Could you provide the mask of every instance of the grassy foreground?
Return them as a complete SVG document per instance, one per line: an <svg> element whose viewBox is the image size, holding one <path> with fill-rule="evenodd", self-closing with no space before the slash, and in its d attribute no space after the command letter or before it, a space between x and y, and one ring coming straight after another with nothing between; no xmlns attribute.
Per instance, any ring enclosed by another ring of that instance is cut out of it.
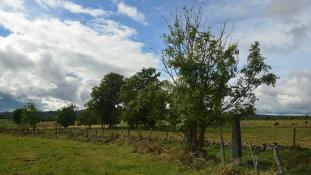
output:
<svg viewBox="0 0 311 175"><path fill-rule="evenodd" d="M175 152L169 152L175 158L171 159L164 158L167 153L163 152L159 155L150 154L138 154L134 145L121 143L117 141L109 143L97 144L90 142L76 141L64 138L46 138L30 136L24 136L0 135L0 175L45 175L79 174L128 175L192 175L209 174L226 175L235 172L240 172L237 174L255 174L248 149L243 151L243 165L235 171L230 163L230 148L226 147L226 158L227 162L225 166L222 166L217 156L219 150L217 145L207 147L208 156L208 160L202 164L193 162L190 164L178 161L178 156L183 157L178 150ZM283 163L289 174L300 175L307 175L311 174L311 149L298 149L286 150L280 151L280 156ZM261 174L273 174L277 172L277 168L275 164L272 151L268 151L260 152L256 151L260 168Z"/></svg>
<svg viewBox="0 0 311 175"><path fill-rule="evenodd" d="M129 146L119 146L112 144L107 144L101 145L75 141L66 140L48 139L37 137L17 137L5 135L0 135L0 175L19 174L27 175L58 174L93 174L116 175L161 174L178 174L179 169L177 164L152 159L152 157L148 155L140 155L136 153L133 153L133 147ZM185 174L196 174L198 173L189 171Z"/></svg>

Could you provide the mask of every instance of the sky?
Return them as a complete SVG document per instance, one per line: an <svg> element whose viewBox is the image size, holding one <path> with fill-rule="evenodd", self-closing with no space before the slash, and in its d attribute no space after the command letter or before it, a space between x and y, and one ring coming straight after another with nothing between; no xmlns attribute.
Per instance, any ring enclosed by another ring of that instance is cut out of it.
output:
<svg viewBox="0 0 311 175"><path fill-rule="evenodd" d="M73 103L82 109L84 103L90 99L91 88L98 84L105 74L112 72L120 73L128 77L144 67L155 67L158 71L162 70L161 62L158 54L164 47L161 36L169 31L167 25L171 14L185 7L201 8L204 24L217 34L221 25L225 20L230 19L230 26L233 32L230 41L238 43L240 51L239 61L241 65L245 63L250 45L255 41L260 41L262 48L262 53L267 59L267 63L272 66L272 71L280 77L275 87L260 86L256 91L257 100L256 105L257 113L274 114L311 114L311 8L311 1L307 0L187 0L65 0L0 0L0 111L9 111L21 106L26 102L33 102L39 110L55 110L64 105ZM167 77L163 72L162 79Z"/></svg>

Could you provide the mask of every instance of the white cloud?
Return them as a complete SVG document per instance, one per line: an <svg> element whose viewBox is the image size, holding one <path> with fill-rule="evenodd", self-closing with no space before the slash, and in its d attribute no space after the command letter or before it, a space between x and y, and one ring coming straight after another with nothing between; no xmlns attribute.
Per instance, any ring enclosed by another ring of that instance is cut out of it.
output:
<svg viewBox="0 0 311 175"><path fill-rule="evenodd" d="M294 72L290 73L287 77L281 78L277 83L276 87L272 87L262 86L256 90L256 94L259 100L256 104L257 112L264 113L274 113L297 114L311 114L311 70L306 70L304 71Z"/></svg>
<svg viewBox="0 0 311 175"><path fill-rule="evenodd" d="M8 8L12 10L24 10L24 0L1 0L0 3L0 9L3 8Z"/></svg>
<svg viewBox="0 0 311 175"><path fill-rule="evenodd" d="M311 46L311 1L307 0L256 0L252 1L240 0L236 2L220 1L203 6L203 14L210 23L212 20L213 27L216 31L219 24L229 17L231 17L231 21L234 25L234 31L232 37L232 41L238 41L240 49L240 63L244 65L250 45L255 41L260 41L262 48L263 55L269 59L265 60L272 66L272 71L280 77L275 88L263 86L256 90L256 94L259 100L256 104L257 112L264 113L311 113L311 97L310 93L311 85L310 80L311 74L310 70L311 66L311 59L309 56L311 53L310 44Z"/></svg>
<svg viewBox="0 0 311 175"><path fill-rule="evenodd" d="M139 11L136 7L132 6L129 5L124 3L125 2L119 2L116 4L118 9L118 13L125 15L137 22L141 23L145 25L149 24L146 22L144 14Z"/></svg>
<svg viewBox="0 0 311 175"><path fill-rule="evenodd" d="M87 24L83 24L79 21L67 20L64 21L54 17L43 17L33 20L26 17L26 14L0 10L0 25L10 30L11 34L5 37L0 37L0 85L1 93L9 94L20 100L31 100L46 110L54 110L62 104L74 103L81 107L85 101L89 99L89 93L92 87L97 84L104 75L110 72L117 72L126 75L132 74L144 67L156 66L157 60L153 54L142 52L144 45L139 42L135 42L130 39L136 33L135 29L130 28L114 21L108 19L100 18L91 21Z"/></svg>
<svg viewBox="0 0 311 175"><path fill-rule="evenodd" d="M84 14L89 15L95 17L103 16L108 14L107 12L101 9L86 8L67 0L36 0L36 2L40 5L45 8L51 7L52 8L62 8L67 10L71 12L71 13Z"/></svg>

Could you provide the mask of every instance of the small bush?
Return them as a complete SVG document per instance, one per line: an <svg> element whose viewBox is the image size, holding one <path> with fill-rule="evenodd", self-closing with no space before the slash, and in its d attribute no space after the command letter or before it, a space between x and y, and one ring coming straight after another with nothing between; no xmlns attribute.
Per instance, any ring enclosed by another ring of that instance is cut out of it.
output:
<svg viewBox="0 0 311 175"><path fill-rule="evenodd" d="M272 124L275 126L277 126L281 124L277 121Z"/></svg>
<svg viewBox="0 0 311 175"><path fill-rule="evenodd" d="M217 172L216 170L216 175L241 175L243 174L240 169L236 164L232 162L232 163L227 164L218 168Z"/></svg>
<svg viewBox="0 0 311 175"><path fill-rule="evenodd" d="M152 143L143 143L139 145L138 144L137 151L137 152L141 154L145 154L152 153L156 155L160 155L163 151L163 149L160 145Z"/></svg>

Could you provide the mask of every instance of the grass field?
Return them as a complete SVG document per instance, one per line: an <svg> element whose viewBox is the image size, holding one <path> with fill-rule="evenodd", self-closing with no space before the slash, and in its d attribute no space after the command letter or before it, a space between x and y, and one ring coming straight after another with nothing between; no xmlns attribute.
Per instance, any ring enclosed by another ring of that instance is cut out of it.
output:
<svg viewBox="0 0 311 175"><path fill-rule="evenodd" d="M143 156L130 152L133 152L132 148L128 146L118 146L109 144L105 145L98 145L74 141L62 140L45 139L33 137L16 137L0 135L0 175L13 174L28 174L30 175L53 174L113 174L117 175L124 174L132 175L141 174L170 174L178 172L178 168L177 164L170 164L166 162L154 160L149 156Z"/></svg>
<svg viewBox="0 0 311 175"><path fill-rule="evenodd" d="M164 175L186 175L221 174L223 170L228 169L228 166L222 166L217 158L218 150L218 146L213 146L207 147L209 160L203 164L199 170L194 167L189 167L179 161L174 161L163 158L152 154L136 154L134 145L116 143L100 144L89 143L64 139L50 139L38 137L26 136L22 137L18 136L0 135L0 175L38 175L47 174L51 175L66 174L92 174L115 175L155 175L159 174ZM290 174L308 175L311 171L310 162L311 164L311 151L309 149L302 151L281 151L281 158L286 168ZM276 167L274 163L272 151L266 152L256 152L261 171L261 174L274 174L271 172L276 172ZM253 168L249 166L250 158L248 150L243 150L243 164L239 171L242 174L254 174ZM230 163L230 149L226 148L226 158Z"/></svg>
<svg viewBox="0 0 311 175"><path fill-rule="evenodd" d="M17 136L13 134L0 134L0 175L39 175L44 174L48 175L77 174L130 175L199 175L208 174L225 175L233 171L237 171L242 175L255 174L248 149L243 150L243 165L236 170L232 170L230 141L231 143L231 131L230 127L224 127L224 137L227 146L225 148L227 162L225 166L221 165L219 157L219 148L217 144L207 146L208 159L202 163L193 161L189 162L183 160L183 152L178 151L183 144L179 142L181 139L181 133L175 132L168 132L170 142L165 141L167 132L156 130L152 132L152 144L157 144L163 149L161 153L155 155L153 152L141 154L138 148L149 140L147 139L138 142L139 130L130 130L131 140L123 140L122 136L115 140L107 142L97 140L102 138L103 134L106 138L114 134L127 136L127 131L118 129L109 129L101 130L99 125L95 125L92 129L85 129L85 126L74 126L69 130L59 129L57 137L55 134L55 122L43 122L38 124L39 129L50 129L38 136L33 133ZM299 120L280 120L278 125L275 129L275 134L271 125L276 121L266 120L247 120L241 122L242 142L256 145L277 143L283 145L292 145L292 128L294 122L297 129L296 144L304 148L286 149L280 151L280 156L283 163L289 174L296 175L307 175L311 174L311 121ZM257 151L255 153L257 157L260 168L260 174L266 175L276 174L277 170L272 151ZM218 142L218 128L209 127L206 132L206 140L214 142ZM17 126L10 120L0 120L0 128L16 128ZM147 129L141 131L144 138L148 138L150 133ZM86 138L86 134L90 136L90 140ZM98 137L93 138L96 133Z"/></svg>
<svg viewBox="0 0 311 175"><path fill-rule="evenodd" d="M7 119L0 119L0 128L15 128L18 126L14 123L12 122L14 121Z"/></svg>

